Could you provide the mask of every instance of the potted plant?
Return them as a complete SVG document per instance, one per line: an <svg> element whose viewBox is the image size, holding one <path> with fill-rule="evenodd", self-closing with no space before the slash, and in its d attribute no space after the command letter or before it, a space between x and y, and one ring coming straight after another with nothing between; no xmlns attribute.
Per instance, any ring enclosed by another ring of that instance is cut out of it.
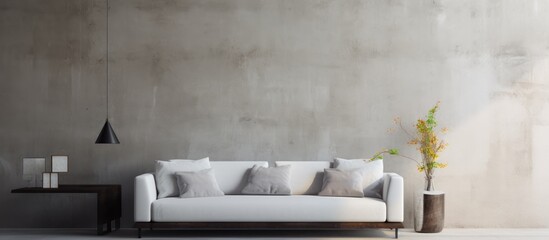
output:
<svg viewBox="0 0 549 240"><path fill-rule="evenodd" d="M438 137L438 133L444 133L448 130L444 128L437 132L437 121L435 115L439 107L438 103L429 110L425 118L416 120L415 131L413 134L406 130L403 126L400 118L395 118L395 124L410 137L408 144L416 146L421 155L421 162L414 158L400 154L398 149L394 148L384 150L376 153L371 160L380 159L386 154L399 156L413 161L417 164L417 168L419 172L424 174L425 180L425 185L423 190L416 197L415 230L419 232L428 232L430 233L442 231L444 216L444 192L436 191L433 180L435 169L447 167L447 164L438 161L439 153L445 149L447 143Z"/></svg>

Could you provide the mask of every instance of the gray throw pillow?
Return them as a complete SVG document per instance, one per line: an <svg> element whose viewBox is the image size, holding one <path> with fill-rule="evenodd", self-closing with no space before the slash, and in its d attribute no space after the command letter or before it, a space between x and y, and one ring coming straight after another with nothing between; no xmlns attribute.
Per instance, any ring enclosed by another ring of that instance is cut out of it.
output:
<svg viewBox="0 0 549 240"><path fill-rule="evenodd" d="M191 160L174 162L162 161L156 161L155 181L158 192L158 199L169 197L174 197L179 195L179 192L175 175L176 172L190 172L197 171L210 168L209 158L205 158L198 160Z"/></svg>
<svg viewBox="0 0 549 240"><path fill-rule="evenodd" d="M363 181L362 180L364 197L382 198L383 184L383 159L371 161L368 159L348 159L336 158L334 164L335 168L343 170L362 169L362 173Z"/></svg>
<svg viewBox="0 0 549 240"><path fill-rule="evenodd" d="M224 194L220 189L217 182L214 174L214 170L210 168L211 169L206 169L195 172L176 172L177 184L178 185L180 194L179 197L184 198L207 197L223 196Z"/></svg>
<svg viewBox="0 0 549 240"><path fill-rule="evenodd" d="M363 197L362 177L361 170L357 169L348 171L337 169L325 169L324 172L323 186L321 191L318 195L327 196L334 196L357 197Z"/></svg>
<svg viewBox="0 0 549 240"><path fill-rule="evenodd" d="M250 171L250 172L247 184L242 190L242 194L272 195L291 195L290 182L290 165L267 168L261 166L255 165Z"/></svg>

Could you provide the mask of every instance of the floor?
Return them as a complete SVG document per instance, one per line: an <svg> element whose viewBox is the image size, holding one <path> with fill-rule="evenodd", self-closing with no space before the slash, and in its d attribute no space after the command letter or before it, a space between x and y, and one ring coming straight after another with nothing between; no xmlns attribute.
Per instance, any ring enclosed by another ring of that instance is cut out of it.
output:
<svg viewBox="0 0 549 240"><path fill-rule="evenodd" d="M146 231L144 233L143 239L149 240L162 239L197 239L204 240L227 239L298 239L302 240L315 239L344 239L348 240L357 239L377 240L378 239L393 239L394 231L376 230L346 231L181 231L165 230L152 232ZM400 230L400 239L421 240L478 240L549 240L549 229L446 229L442 232L437 234L420 234L416 233L411 229ZM93 239L136 239L136 230L132 229L122 229L108 235L100 236L94 235L96 229L0 229L0 239L20 240L25 239L74 239L78 240Z"/></svg>

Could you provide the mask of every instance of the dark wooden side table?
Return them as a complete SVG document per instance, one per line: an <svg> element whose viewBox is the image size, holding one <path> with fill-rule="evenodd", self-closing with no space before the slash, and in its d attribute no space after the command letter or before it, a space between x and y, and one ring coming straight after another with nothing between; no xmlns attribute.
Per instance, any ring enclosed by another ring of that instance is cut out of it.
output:
<svg viewBox="0 0 549 240"><path fill-rule="evenodd" d="M121 207L121 185L59 185L59 188L41 188L37 187L13 189L10 193L93 193L97 194L97 234L102 235L112 231L112 221L115 221L115 230L120 229ZM106 231L103 231L103 227L106 223L107 227Z"/></svg>

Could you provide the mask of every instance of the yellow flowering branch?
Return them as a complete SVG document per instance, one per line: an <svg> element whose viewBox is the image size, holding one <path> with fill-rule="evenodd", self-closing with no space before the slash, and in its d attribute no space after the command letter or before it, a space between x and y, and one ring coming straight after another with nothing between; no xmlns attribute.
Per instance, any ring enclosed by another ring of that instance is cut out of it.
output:
<svg viewBox="0 0 549 240"><path fill-rule="evenodd" d="M425 119L418 119L415 126L416 130L416 134L412 134L406 130L403 126L400 118L395 118L394 122L410 137L408 144L413 145L418 145L418 150L422 156L422 161L418 161L413 158L399 154L398 149L394 148L390 149L386 149L375 154L371 159L371 161L381 159L384 154L396 155L407 159L412 160L416 163L419 172L425 172L426 178L431 179L435 168L445 168L448 164L437 162L439 152L443 151L447 146L447 143L443 140L439 140L435 128L437 127L437 123L435 115L439 107L440 101L435 106L429 110ZM442 128L441 133L446 133L448 129Z"/></svg>

